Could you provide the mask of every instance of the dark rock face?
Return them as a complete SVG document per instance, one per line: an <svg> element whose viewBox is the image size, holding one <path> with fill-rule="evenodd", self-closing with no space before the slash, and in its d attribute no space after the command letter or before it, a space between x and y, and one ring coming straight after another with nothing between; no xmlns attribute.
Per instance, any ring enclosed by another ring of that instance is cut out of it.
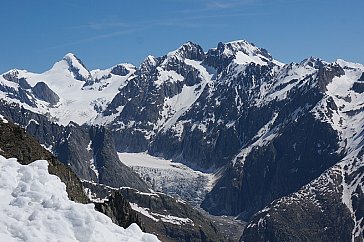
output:
<svg viewBox="0 0 364 242"><path fill-rule="evenodd" d="M359 79L354 83L351 89L360 94L364 92L364 72Z"/></svg>
<svg viewBox="0 0 364 242"><path fill-rule="evenodd" d="M364 82L364 71L358 81Z"/></svg>
<svg viewBox="0 0 364 242"><path fill-rule="evenodd" d="M18 74L19 76L19 71L17 70L12 70L2 75L5 80L12 82L18 83L19 81Z"/></svg>
<svg viewBox="0 0 364 242"><path fill-rule="evenodd" d="M36 97L49 103L53 105L57 104L59 100L59 96L55 93L43 82L38 82L32 89L33 92Z"/></svg>
<svg viewBox="0 0 364 242"><path fill-rule="evenodd" d="M120 162L116 153L114 142L111 135L107 129L94 127L80 126L72 122L66 126L61 126L51 122L48 118L42 115L33 113L22 108L17 105L10 105L0 101L0 113L6 117L6 119L19 125L25 127L27 132L35 137L38 142L50 148L61 162L67 165L76 173L79 178L104 183L111 186L118 187L125 186L134 187L142 191L148 191L147 185L129 168ZM95 170L99 174L96 176Z"/></svg>
<svg viewBox="0 0 364 242"><path fill-rule="evenodd" d="M97 181L97 177L94 171L90 168L90 164L93 158L91 146L90 148L89 145L91 141L89 136L88 127L81 127L74 123L70 123L67 127L61 127L62 130L60 136L56 141L53 148L55 155L64 163L69 165L76 173L80 178L95 181Z"/></svg>
<svg viewBox="0 0 364 242"><path fill-rule="evenodd" d="M212 222L196 210L184 203L164 194L160 193L146 195L132 189L122 189L121 191L124 197L126 197L130 202L139 204L138 206L149 209L156 218L167 216L172 216L180 218L187 218L185 222L181 222L181 224L168 222L164 222L162 228L160 222L156 233L160 233L170 240L173 241L222 241L227 239L222 237L216 227L212 223ZM146 218L143 220L146 231L148 231L148 227L153 229L154 223ZM154 229L149 231L155 231Z"/></svg>
<svg viewBox="0 0 364 242"><path fill-rule="evenodd" d="M346 206L342 204L340 206L340 200L338 199L329 198L323 209L321 209L309 202L298 202L288 205L279 207L275 210L266 214L271 215L261 223L261 227L256 225L253 227L248 227L242 236L241 241L249 242L250 241L254 242L265 241L339 241L351 241L351 232L353 228L353 222L350 218L350 215ZM258 216L253 218L250 223L258 224L260 218Z"/></svg>
<svg viewBox="0 0 364 242"><path fill-rule="evenodd" d="M317 179L301 189L297 192L282 198L275 201L266 208L254 215L240 240L245 242L256 241L344 241L362 241L364 237L362 231L363 225L359 223L364 210L362 204L364 198L360 183L351 188L352 192L348 196L347 201L351 204L345 204L342 198L346 192L347 185L352 186L349 181L349 177L363 177L362 169L356 170L351 170L353 163L349 162L349 166L341 164L335 166L331 168ZM351 212L347 205L353 208Z"/></svg>
<svg viewBox="0 0 364 242"><path fill-rule="evenodd" d="M352 91L353 90L356 92L360 94L364 92L364 82L355 82L352 87Z"/></svg>
<svg viewBox="0 0 364 242"><path fill-rule="evenodd" d="M188 41L175 51L174 55L180 57L198 61L202 61L204 59L205 55L203 50L202 47L190 41Z"/></svg>
<svg viewBox="0 0 364 242"><path fill-rule="evenodd" d="M324 66L323 65L320 69L319 67L318 77L318 80L319 86L322 91L325 91L326 89L327 84L329 84L335 76L338 77L339 77L346 74L345 73L343 69L337 64L332 64Z"/></svg>
<svg viewBox="0 0 364 242"><path fill-rule="evenodd" d="M139 177L136 173L135 173L128 167L122 163L120 161L115 151L115 146L114 141L110 133L106 128L102 127L91 127L89 131L92 142L93 154L94 160L97 161L96 165L99 172L99 182L113 187L117 187L126 186L135 188L141 191L149 191L147 186Z"/></svg>
<svg viewBox="0 0 364 242"><path fill-rule="evenodd" d="M117 220L116 214L120 214L124 213L128 217L133 218L137 217L140 225L146 232L155 234L163 241L212 241L228 241L228 239L223 237L215 226L212 221L187 204L173 198L162 193L144 193L134 189L128 188L123 188L118 190L84 181L83 185L99 198L110 198L110 194L116 194L111 196L120 196L117 194L122 194L122 197L126 198L129 202L148 212L151 216L146 216L139 212L136 217L134 210L129 210L128 206L120 208L119 207L122 202L115 203L115 206L112 206L111 217ZM108 206L112 200L103 204L97 204L96 207ZM128 211L124 211L115 213L114 210L126 209ZM107 207L106 211L111 209Z"/></svg>
<svg viewBox="0 0 364 242"><path fill-rule="evenodd" d="M131 207L128 201L121 195L119 191L114 191L107 197L107 201L100 203L94 202L96 210L101 212L111 218L114 223L124 228L126 228L133 223L137 224L143 229L141 220L138 215Z"/></svg>
<svg viewBox="0 0 364 242"><path fill-rule="evenodd" d="M116 65L118 66L113 67L111 71L111 75L112 74L120 76L125 76L130 72L122 65Z"/></svg>
<svg viewBox="0 0 364 242"><path fill-rule="evenodd" d="M85 82L90 81L90 76L89 72L87 76L85 76L80 73L80 67L82 68L86 70L88 70L87 69L81 60L78 58L73 54L68 54L62 59L65 60L68 64L68 69L73 75L77 80ZM79 66L81 66L79 67L75 66L75 61Z"/></svg>
<svg viewBox="0 0 364 242"><path fill-rule="evenodd" d="M28 97L31 96L31 93L27 90L20 88L15 89L15 88L7 86L0 84L0 91L6 93L6 95L7 97L16 99L23 103L27 104L32 107L36 107L36 106L31 98Z"/></svg>
<svg viewBox="0 0 364 242"><path fill-rule="evenodd" d="M22 102L26 104L27 104L32 107L36 107L36 105L30 97L29 99L30 93L28 91L21 88L18 88L17 93L14 93L15 98L17 96L21 101Z"/></svg>
<svg viewBox="0 0 364 242"><path fill-rule="evenodd" d="M12 70L8 72L2 75L2 76L5 80L19 84L20 87L24 89L30 89L31 87L25 78L18 78L19 72L18 70Z"/></svg>
<svg viewBox="0 0 364 242"><path fill-rule="evenodd" d="M25 78L20 78L18 83L21 88L26 89L31 89L31 86L30 85Z"/></svg>
<svg viewBox="0 0 364 242"><path fill-rule="evenodd" d="M236 166L229 168L222 178L218 182L202 204L203 207L212 213L221 215L224 214L235 215L240 213L241 218L248 219L252 214L261 209L272 201L280 197L290 194L320 175L325 170L340 160L341 156L335 154L337 147L337 137L334 131L327 125L317 122L311 117L306 117L286 127L279 137L266 146L254 148L245 159L243 168L239 161L240 157L237 157Z"/></svg>
<svg viewBox="0 0 364 242"><path fill-rule="evenodd" d="M66 188L69 198L74 201L82 203L85 203L89 201L85 195L80 181L70 168L64 165L56 159L53 155L38 144L32 137L25 133L25 131L16 125L9 123L3 123L0 119L0 154L8 158L14 157L17 158L19 163L24 164L28 164L36 160L42 159L49 161L49 167L48 167L50 174L56 175L66 184Z"/></svg>

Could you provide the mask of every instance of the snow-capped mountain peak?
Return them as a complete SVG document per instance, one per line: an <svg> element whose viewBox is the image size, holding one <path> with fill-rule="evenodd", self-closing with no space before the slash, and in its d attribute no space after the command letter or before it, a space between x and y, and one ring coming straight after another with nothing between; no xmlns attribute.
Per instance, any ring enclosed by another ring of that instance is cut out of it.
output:
<svg viewBox="0 0 364 242"><path fill-rule="evenodd" d="M72 53L68 53L63 57L62 61L58 62L59 63L64 61L67 63L68 71L70 71L73 75L75 79L82 81L87 81L89 80L91 76L89 71L85 66L81 60L74 54Z"/></svg>
<svg viewBox="0 0 364 242"><path fill-rule="evenodd" d="M75 54L71 53L67 53L62 59L63 60L67 61L67 62L70 66L81 67L84 69L87 69L83 63Z"/></svg>
<svg viewBox="0 0 364 242"><path fill-rule="evenodd" d="M225 55L234 55L239 52L242 52L247 55L252 56L256 56L261 55L271 61L272 57L265 49L256 47L253 43L250 43L244 40L236 40L238 41L227 42L229 43L224 43L220 42L218 45L217 49Z"/></svg>

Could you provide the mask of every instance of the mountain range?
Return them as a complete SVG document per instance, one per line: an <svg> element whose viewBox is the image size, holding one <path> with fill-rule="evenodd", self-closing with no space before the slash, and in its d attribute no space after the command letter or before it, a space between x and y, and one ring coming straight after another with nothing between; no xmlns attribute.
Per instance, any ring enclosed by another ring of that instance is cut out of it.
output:
<svg viewBox="0 0 364 242"><path fill-rule="evenodd" d="M297 63L284 64L275 59L264 49L243 40L226 43L219 43L216 48L205 51L197 44L188 41L176 50L160 57L148 56L139 67L128 64L119 64L105 70L90 70L73 54L68 54L48 71L38 74L23 70L11 70L0 76L0 114L8 120L19 125L75 172L83 182L102 184L110 188L130 187L142 193L150 193L150 187L129 167L119 160L118 153L145 153L184 164L198 171L215 174L214 184L202 201L201 207L213 215L225 215L234 216L248 222L240 241L362 241L364 224L363 178L364 88L364 65L338 59L331 63L312 57Z"/></svg>

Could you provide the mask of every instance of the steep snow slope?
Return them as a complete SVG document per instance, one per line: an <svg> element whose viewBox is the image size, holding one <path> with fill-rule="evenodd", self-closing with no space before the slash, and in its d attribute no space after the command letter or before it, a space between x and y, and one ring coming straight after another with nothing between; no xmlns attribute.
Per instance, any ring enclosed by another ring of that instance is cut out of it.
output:
<svg viewBox="0 0 364 242"><path fill-rule="evenodd" d="M64 184L55 176L48 174L48 161L36 161L28 165L21 165L14 159L6 159L0 155L0 192L1 196L0 207L1 216L0 217L0 241L82 241L86 242L93 241L159 241L154 235L143 233L139 227L135 224L126 229L124 229L112 223L110 218L94 210L94 205L90 204L86 205L73 202L68 199Z"/></svg>

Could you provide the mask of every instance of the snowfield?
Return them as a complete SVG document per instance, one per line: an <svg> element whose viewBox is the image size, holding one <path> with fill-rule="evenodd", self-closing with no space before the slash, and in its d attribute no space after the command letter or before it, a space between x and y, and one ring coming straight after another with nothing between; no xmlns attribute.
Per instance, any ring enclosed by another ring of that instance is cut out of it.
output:
<svg viewBox="0 0 364 242"><path fill-rule="evenodd" d="M94 70L90 72L83 66L74 54L69 53L61 60L55 63L51 69L41 74L29 72L25 70L11 70L6 73L14 75L18 78L25 78L27 83L32 87L36 86L39 82L43 82L54 92L58 95L60 99L56 105L51 105L47 102L38 98L33 98L27 94L36 104L34 107L20 101L15 98L9 97L8 92L0 92L0 97L10 103L16 103L33 112L48 116L52 121L61 125L68 125L71 121L81 125L91 121L96 124L103 124L102 120L97 119L98 112L97 109L103 110L119 91L119 89L127 84L128 77L134 73L134 66L130 64L118 64L124 67L130 72L125 76L120 76L111 74L111 68L106 70ZM18 83L7 80L0 74L0 85L11 87L17 90L20 86ZM91 82L88 86L85 81L80 81L69 68L76 68L77 72L80 77Z"/></svg>
<svg viewBox="0 0 364 242"><path fill-rule="evenodd" d="M186 201L195 206L199 206L206 194L211 190L216 179L216 175L211 173L205 173L198 171L192 169L183 164L157 157L154 157L145 153L118 153L121 162L130 167L149 185L155 190L153 191L162 192Z"/></svg>
<svg viewBox="0 0 364 242"><path fill-rule="evenodd" d="M36 161L28 165L21 165L13 158L7 159L1 156L0 158L0 241L32 241L36 242L43 241L78 241L82 242L99 241L141 241L148 242L159 241L156 236L142 232L138 225L134 224L125 229L114 224L109 217L94 210L94 204L81 204L73 202L68 199L65 186L58 177L48 173L48 162L43 160Z"/></svg>

